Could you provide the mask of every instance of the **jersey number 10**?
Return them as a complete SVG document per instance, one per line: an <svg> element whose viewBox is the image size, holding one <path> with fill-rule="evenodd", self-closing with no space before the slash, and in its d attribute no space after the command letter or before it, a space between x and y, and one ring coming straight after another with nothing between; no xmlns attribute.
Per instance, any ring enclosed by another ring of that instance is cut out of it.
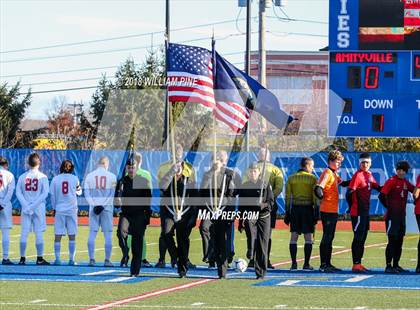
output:
<svg viewBox="0 0 420 310"><path fill-rule="evenodd" d="M96 188L97 189L106 189L106 176L95 176Z"/></svg>

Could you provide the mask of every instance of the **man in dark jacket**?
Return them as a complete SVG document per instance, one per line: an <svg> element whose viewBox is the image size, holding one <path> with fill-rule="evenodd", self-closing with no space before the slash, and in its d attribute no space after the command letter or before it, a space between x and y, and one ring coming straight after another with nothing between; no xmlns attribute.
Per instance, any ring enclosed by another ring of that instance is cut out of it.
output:
<svg viewBox="0 0 420 310"><path fill-rule="evenodd" d="M253 162L248 169L248 181L244 182L239 192L240 200L240 205L239 209L240 213L240 228L245 216L250 226L250 231L256 231L256 236L251 238L251 240L255 240L255 250L253 253L253 257L257 279L264 279L268 265L268 248L270 236L270 213L274 203L274 197L273 192L269 183L264 184L260 177L260 170L257 162Z"/></svg>
<svg viewBox="0 0 420 310"><path fill-rule="evenodd" d="M128 234L132 235L131 242L132 258L130 266L130 276L137 277L140 272L142 253L142 245L146 227L150 222L151 211L150 206L152 194L146 178L136 175L137 163L132 157L127 161L126 168L126 175L121 178L117 183L116 192L116 197L120 200L121 210L121 224L119 228L124 236ZM128 222L128 231L126 226L123 222Z"/></svg>

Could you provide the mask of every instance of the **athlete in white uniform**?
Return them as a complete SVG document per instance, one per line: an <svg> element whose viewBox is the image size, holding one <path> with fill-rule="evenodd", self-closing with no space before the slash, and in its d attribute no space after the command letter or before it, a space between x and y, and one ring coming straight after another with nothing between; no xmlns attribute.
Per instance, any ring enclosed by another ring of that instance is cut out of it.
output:
<svg viewBox="0 0 420 310"><path fill-rule="evenodd" d="M20 251L21 258L19 264L24 266L25 262L27 239L29 232L35 232L36 242L37 257L36 264L39 265L49 265L49 263L43 259L44 244L43 233L46 228L45 202L49 192L49 183L46 175L39 171L41 160L37 153L32 153L28 159L28 164L30 169L19 177L16 189L16 194L21 206L21 228Z"/></svg>
<svg viewBox="0 0 420 310"><path fill-rule="evenodd" d="M76 242L75 238L77 234L77 215L78 209L77 196L81 196L82 192L78 177L73 174L74 170L74 164L69 160L64 160L61 165L59 175L55 176L51 182L50 189L52 207L55 212L55 225L54 223L55 238L54 244L55 260L54 265L61 265L60 255L61 253L61 238L67 233L69 237L69 265L75 265L75 260Z"/></svg>
<svg viewBox="0 0 420 310"><path fill-rule="evenodd" d="M15 179L12 173L8 171L8 162L6 158L0 156L0 228L2 232L2 246L3 254L2 265L13 265L14 263L10 261L9 256L10 234L10 230L12 227L12 207L11 200L15 187Z"/></svg>
<svg viewBox="0 0 420 310"><path fill-rule="evenodd" d="M105 260L104 267L113 267L110 261L112 249L113 212L113 204L116 181L116 176L112 173L108 171L109 165L109 158L104 156L100 158L97 169L87 175L84 182L84 187L85 197L89 205L89 227L90 229L88 241L89 263L90 267L95 265L95 239L100 226L101 227L105 240Z"/></svg>

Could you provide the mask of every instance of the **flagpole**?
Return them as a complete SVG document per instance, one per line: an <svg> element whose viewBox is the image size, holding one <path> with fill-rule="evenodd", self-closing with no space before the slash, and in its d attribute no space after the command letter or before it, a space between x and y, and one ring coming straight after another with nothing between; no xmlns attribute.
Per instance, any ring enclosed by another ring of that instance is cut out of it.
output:
<svg viewBox="0 0 420 310"><path fill-rule="evenodd" d="M213 123L213 168L216 162L217 144L216 146L217 141L216 122L214 110L213 111L213 119L212 117ZM214 30L213 28L212 43L212 62L213 68L212 66L213 78L213 87L215 87L215 68L216 64L215 59L215 43L214 34ZM213 210L217 210L218 205L217 192L217 178L216 171L214 171L213 180L214 178L214 184L213 188L214 192L213 197L214 197L213 202Z"/></svg>
<svg viewBox="0 0 420 310"><path fill-rule="evenodd" d="M172 164L174 165L176 164L175 143L174 130L171 129L171 125L173 128L174 126L172 106L169 101L168 87L166 93L165 107L166 129L166 138L170 137L170 144L172 159ZM168 79L168 74L169 60L168 53L170 38L170 0L166 0L166 29L165 38L165 51L166 62L165 64L166 76ZM178 202L177 183L176 174L175 172L173 183L174 181L174 193L175 209L174 211L175 215L178 214ZM167 142L167 149L169 152L169 146Z"/></svg>

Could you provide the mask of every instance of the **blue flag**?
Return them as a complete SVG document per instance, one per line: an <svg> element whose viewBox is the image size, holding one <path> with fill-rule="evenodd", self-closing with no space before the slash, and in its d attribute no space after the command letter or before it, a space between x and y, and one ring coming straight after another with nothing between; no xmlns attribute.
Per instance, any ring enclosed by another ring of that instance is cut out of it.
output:
<svg viewBox="0 0 420 310"><path fill-rule="evenodd" d="M216 102L216 114L223 114L225 123L227 118L232 117L234 111L238 112L234 121L237 122L245 118L247 112L242 112L249 110L257 112L279 129L284 128L295 119L282 109L279 101L276 96L251 77L244 72L240 70L226 60L216 52L215 55L215 85L214 83ZM238 129L243 122L235 124ZM220 113L221 110L226 113Z"/></svg>

